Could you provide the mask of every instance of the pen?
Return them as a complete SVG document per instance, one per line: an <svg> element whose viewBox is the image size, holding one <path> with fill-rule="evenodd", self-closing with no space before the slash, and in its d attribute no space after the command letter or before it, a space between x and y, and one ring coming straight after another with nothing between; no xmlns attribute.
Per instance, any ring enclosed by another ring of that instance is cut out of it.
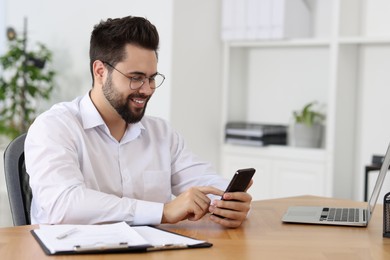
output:
<svg viewBox="0 0 390 260"><path fill-rule="evenodd" d="M112 244L97 243L88 245L78 245L74 246L74 250L79 252L86 251L97 251L97 250L101 251L113 249L121 249L128 248L128 243L126 242L121 242L117 244L116 243Z"/></svg>
<svg viewBox="0 0 390 260"><path fill-rule="evenodd" d="M188 248L188 245L184 244L163 244L161 245L154 245L153 247L147 248L147 251L157 251L162 250L179 249Z"/></svg>
<svg viewBox="0 0 390 260"><path fill-rule="evenodd" d="M76 228L72 228L74 229L71 229L63 233L59 234L56 238L59 239L63 239L74 233L78 231L78 229Z"/></svg>

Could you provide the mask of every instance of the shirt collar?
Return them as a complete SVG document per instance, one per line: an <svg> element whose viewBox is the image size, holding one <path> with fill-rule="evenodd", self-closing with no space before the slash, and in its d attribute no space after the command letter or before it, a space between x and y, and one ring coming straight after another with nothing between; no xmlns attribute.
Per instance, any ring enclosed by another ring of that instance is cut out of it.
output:
<svg viewBox="0 0 390 260"><path fill-rule="evenodd" d="M80 112L84 129L87 129L102 125L106 125L93 103L89 95L88 91L83 97L80 102Z"/></svg>
<svg viewBox="0 0 390 260"><path fill-rule="evenodd" d="M80 112L82 120L83 127L84 129L88 129L100 126L104 126L108 129L105 123L100 114L93 103L90 97L89 92L87 92L82 98L80 102ZM133 124L129 124L126 133L124 137L124 138L128 139L125 137L128 136L128 138L133 139L140 134L141 130L145 129L144 125L140 122Z"/></svg>

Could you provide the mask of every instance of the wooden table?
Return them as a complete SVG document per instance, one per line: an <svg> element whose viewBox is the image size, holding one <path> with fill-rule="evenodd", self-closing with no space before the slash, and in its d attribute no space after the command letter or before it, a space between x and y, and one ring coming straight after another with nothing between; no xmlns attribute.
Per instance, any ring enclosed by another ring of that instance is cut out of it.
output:
<svg viewBox="0 0 390 260"><path fill-rule="evenodd" d="M0 229L0 258L16 260L23 259L111 259L178 259L182 260L197 259L257 259L384 259L390 259L390 238L382 238L382 206L378 204L369 227L316 226L318 225L284 224L280 220L289 205L310 205L322 203L331 206L360 206L364 203L345 200L340 200L309 196L287 198L253 202L251 214L242 227L237 229L226 229L208 221L207 217L197 222L186 221L173 225L163 225L159 227L199 239L206 240L214 244L212 248L166 251L131 254L108 254L86 255L56 256L46 256L32 236L29 231L37 226L25 226Z"/></svg>

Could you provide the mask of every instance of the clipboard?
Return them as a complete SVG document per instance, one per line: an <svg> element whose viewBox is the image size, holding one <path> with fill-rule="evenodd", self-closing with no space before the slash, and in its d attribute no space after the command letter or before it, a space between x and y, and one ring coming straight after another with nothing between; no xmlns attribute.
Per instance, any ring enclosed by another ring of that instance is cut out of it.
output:
<svg viewBox="0 0 390 260"><path fill-rule="evenodd" d="M152 226L141 226L131 227L125 222L118 222L120 223L97 225L42 225L37 229L31 230L32 234L43 250L46 255L92 254L100 253L133 253L183 249L200 248L208 248L213 245L206 241L199 240L172 232L163 230Z"/></svg>

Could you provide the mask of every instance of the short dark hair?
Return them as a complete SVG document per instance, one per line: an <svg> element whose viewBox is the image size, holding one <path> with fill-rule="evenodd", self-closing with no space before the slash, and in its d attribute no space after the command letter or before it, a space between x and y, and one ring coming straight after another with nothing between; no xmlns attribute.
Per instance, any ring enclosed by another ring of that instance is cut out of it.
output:
<svg viewBox="0 0 390 260"><path fill-rule="evenodd" d="M99 60L106 62L114 66L119 62L125 59L125 48L126 44L133 44L142 47L146 49L153 50L157 53L159 45L159 37L157 29L151 22L146 19L141 17L127 16L127 17L111 19L111 17L105 21L102 20L99 24L95 25L91 34L90 45L90 69L92 76L92 85L94 84L93 69L93 65L94 61Z"/></svg>

